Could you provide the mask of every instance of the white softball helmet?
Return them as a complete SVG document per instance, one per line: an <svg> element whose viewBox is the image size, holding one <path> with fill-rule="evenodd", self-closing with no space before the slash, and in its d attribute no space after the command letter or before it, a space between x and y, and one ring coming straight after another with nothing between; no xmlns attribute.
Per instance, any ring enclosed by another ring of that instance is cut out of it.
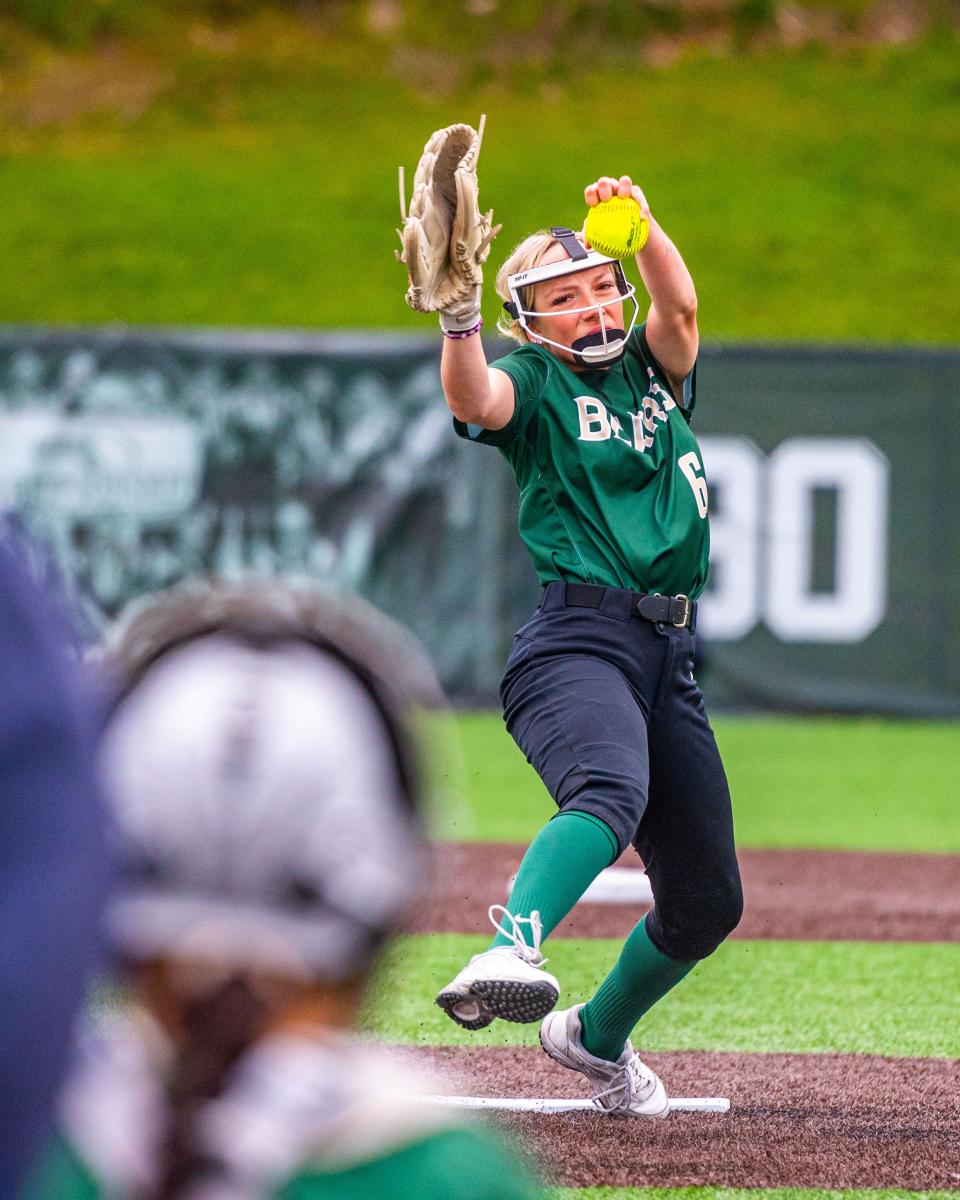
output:
<svg viewBox="0 0 960 1200"><path fill-rule="evenodd" d="M129 961L161 957L195 958L241 969L267 969L306 979L343 980L366 970L384 936L401 920L422 888L426 851L418 817L418 783L402 712L404 657L382 627L317 593L240 585L169 594L149 604L121 634L107 660L119 671L120 690L102 740L102 771L122 864L121 884L108 908L107 933L118 953Z"/></svg>
<svg viewBox="0 0 960 1200"><path fill-rule="evenodd" d="M621 264L618 260L586 248L571 230L564 227L551 227L550 233L563 247L569 257L559 262L531 268L508 277L507 284L511 299L504 304L505 309L521 326L532 340L543 342L571 353L576 364L582 366L608 366L622 358L625 352L627 339L635 326L639 311L634 286L627 281ZM600 330L566 345L544 336L539 330L531 330L528 320L557 314L551 312L525 309L521 298L523 290L545 281L591 269L606 264L612 265L618 293L615 299L574 308L564 308L564 313L577 313L595 310L599 313ZM634 309L627 329L612 326L605 311L606 306L630 300Z"/></svg>

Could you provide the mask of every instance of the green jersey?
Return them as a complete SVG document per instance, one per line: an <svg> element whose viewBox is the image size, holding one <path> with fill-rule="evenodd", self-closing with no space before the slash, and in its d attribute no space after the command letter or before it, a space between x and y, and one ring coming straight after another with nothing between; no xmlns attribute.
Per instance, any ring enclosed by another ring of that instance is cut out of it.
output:
<svg viewBox="0 0 960 1200"><path fill-rule="evenodd" d="M510 464L520 486L519 529L541 582L561 580L627 588L645 592L699 596L706 582L709 552L707 494L699 448L687 422L695 400L693 371L686 382L683 408L673 398L665 372L650 351L644 326L630 335L624 359L608 368L575 372L541 346L526 344L492 364L509 375L514 385L517 409L505 428L491 432L454 421L458 435L499 448Z"/></svg>
<svg viewBox="0 0 960 1200"><path fill-rule="evenodd" d="M417 1196L430 1200L535 1200L542 1194L529 1179L524 1168L504 1148L500 1141L483 1129L452 1128L421 1136L412 1142L348 1165L328 1166L306 1161L286 1180L261 1193L263 1200L402 1200ZM109 1177L99 1178L73 1145L59 1138L50 1144L22 1200L115 1200L137 1192L118 1193Z"/></svg>
<svg viewBox="0 0 960 1200"><path fill-rule="evenodd" d="M367 1046L331 1035L319 1040L301 1035L272 1033L253 1046L228 1075L223 1093L204 1104L195 1124L196 1143L228 1194L259 1200L393 1200L535 1200L541 1191L511 1150L487 1128L468 1122L460 1112L425 1101L383 1047ZM142 1012L101 1015L81 1039L78 1060L61 1096L56 1133L23 1196L23 1200L123 1200L150 1192L155 1185L168 1113L164 1082L172 1051L158 1027Z"/></svg>

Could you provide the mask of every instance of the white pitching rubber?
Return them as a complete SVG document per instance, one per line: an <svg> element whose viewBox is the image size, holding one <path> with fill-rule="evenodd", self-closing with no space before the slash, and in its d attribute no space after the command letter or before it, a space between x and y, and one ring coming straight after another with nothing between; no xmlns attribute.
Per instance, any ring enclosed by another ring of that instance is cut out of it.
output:
<svg viewBox="0 0 960 1200"><path fill-rule="evenodd" d="M512 1098L431 1095L421 1097L425 1101L449 1107L543 1113L561 1113L588 1110L599 1111L593 1100L568 1098ZM730 1108L730 1099L722 1097L670 1097L669 1102L669 1111L702 1112L727 1112Z"/></svg>
<svg viewBox="0 0 960 1200"><path fill-rule="evenodd" d="M649 879L643 871L637 868L609 867L602 871L589 886L580 899L579 904L653 904L653 895ZM507 885L508 897L516 877L511 875Z"/></svg>

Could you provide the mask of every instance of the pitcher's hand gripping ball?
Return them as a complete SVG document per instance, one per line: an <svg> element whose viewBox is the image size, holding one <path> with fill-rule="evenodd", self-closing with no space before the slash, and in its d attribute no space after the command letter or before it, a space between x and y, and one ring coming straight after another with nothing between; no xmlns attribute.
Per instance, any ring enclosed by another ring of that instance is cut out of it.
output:
<svg viewBox="0 0 960 1200"><path fill-rule="evenodd" d="M489 254L491 241L502 226L492 224L493 210L481 215L478 205L477 162L486 118L481 118L479 132L465 124L455 124L433 133L426 144L415 173L412 197L407 211L405 200L403 167L400 168L400 203L403 228L398 232L404 249L396 257L407 266L409 285L405 298L410 307L424 313L439 311L446 313L478 310L483 265Z"/></svg>
<svg viewBox="0 0 960 1200"><path fill-rule="evenodd" d="M643 216L640 204L631 197L614 196L610 199L589 207L584 228L584 236L593 249L612 258L622 259L641 251L649 235L649 221Z"/></svg>

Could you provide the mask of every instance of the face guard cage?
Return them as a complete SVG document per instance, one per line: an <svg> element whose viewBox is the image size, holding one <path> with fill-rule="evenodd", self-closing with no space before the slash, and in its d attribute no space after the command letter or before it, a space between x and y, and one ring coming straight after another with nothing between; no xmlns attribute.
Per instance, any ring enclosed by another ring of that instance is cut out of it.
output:
<svg viewBox="0 0 960 1200"><path fill-rule="evenodd" d="M509 276L507 284L512 300L504 305L506 310L532 338L571 353L576 363L583 366L605 365L618 361L624 353L627 339L635 326L639 312L634 286L627 281L620 262L595 251L588 251L578 242L574 242L579 256L544 266L537 267ZM546 281L611 263L619 295L615 299L573 308L562 308L563 315L597 310L600 321L600 331L586 339L578 339L574 345L559 343L530 328L528 318L556 316L556 312L524 309L521 302L521 289ZM633 304L633 313L626 331L609 327L605 307L628 300ZM562 238L562 243L569 253L572 248L569 238Z"/></svg>

